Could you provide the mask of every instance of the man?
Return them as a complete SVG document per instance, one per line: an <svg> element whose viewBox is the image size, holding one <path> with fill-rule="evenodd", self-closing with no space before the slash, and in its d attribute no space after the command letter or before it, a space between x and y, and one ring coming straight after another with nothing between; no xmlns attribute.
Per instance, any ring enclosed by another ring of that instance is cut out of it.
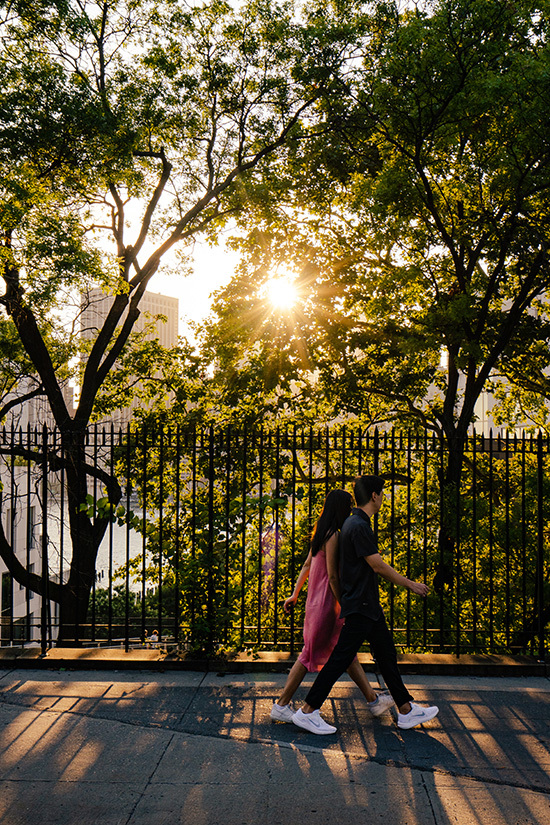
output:
<svg viewBox="0 0 550 825"><path fill-rule="evenodd" d="M415 704L403 683L398 667L396 649L379 602L378 575L397 585L403 586L422 597L426 597L430 589L425 584L412 581L400 574L384 561L379 553L376 539L371 526L371 519L380 509L384 498L382 477L366 475L356 479L354 490L357 505L342 527L339 544L340 560L341 615L345 620L339 639L328 661L319 673L306 698L304 705L292 717L294 724L310 732L320 735L334 733L336 728L326 723L319 714L319 709L329 694L334 684L349 666L365 640L369 642L371 650L398 710L398 728L412 728L435 717L438 712L437 706L421 707Z"/></svg>

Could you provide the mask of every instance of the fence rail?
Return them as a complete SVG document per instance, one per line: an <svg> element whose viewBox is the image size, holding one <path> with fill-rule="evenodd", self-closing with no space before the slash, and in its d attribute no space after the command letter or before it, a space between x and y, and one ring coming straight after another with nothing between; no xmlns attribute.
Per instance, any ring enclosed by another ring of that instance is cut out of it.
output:
<svg viewBox="0 0 550 825"><path fill-rule="evenodd" d="M460 481L452 490L442 484L448 452L435 437L405 432L368 432L358 429L248 431L232 427L199 429L179 428L119 432L95 427L86 432L85 451L88 494L80 506L92 524L106 524L98 554L87 616L77 630L83 644L147 644L153 632L184 648L300 650L305 596L290 616L282 611L282 601L291 591L308 549L309 535L326 493L334 487L352 488L353 477L364 471L385 476L387 497L376 524L381 549L389 563L411 578L427 581L433 588L427 600L415 599L409 591L382 583L385 610L398 646L409 651L486 652L530 652L544 659L550 610L550 591L547 538L550 525L547 512L549 447L547 438L488 438L473 434L468 438ZM1 525L4 554L12 547L21 565L42 577L42 596L19 584L1 563L1 644L40 644L45 648L56 642L60 612L48 593L47 582L66 583L73 551L69 521L63 439L57 431L29 430L0 432ZM121 492L116 502L104 483L107 477L116 477Z"/></svg>

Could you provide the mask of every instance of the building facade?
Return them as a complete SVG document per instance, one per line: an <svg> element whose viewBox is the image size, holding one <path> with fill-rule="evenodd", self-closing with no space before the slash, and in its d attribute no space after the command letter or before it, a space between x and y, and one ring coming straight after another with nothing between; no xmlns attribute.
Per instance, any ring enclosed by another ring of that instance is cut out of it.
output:
<svg viewBox="0 0 550 825"><path fill-rule="evenodd" d="M42 504L42 491L40 485L40 470L30 462L7 458L0 463L0 516L4 533L22 565L32 572L40 573L45 554L50 577L56 580L67 578L70 559L64 558L63 544L69 544L68 528L63 510L61 489L49 489L47 541L43 543ZM16 644L36 640L40 635L42 601L40 597L17 583L0 559L0 644ZM167 321L155 320L154 329L146 334L149 339L157 338L163 347L172 348L178 343L179 306L178 299L146 291L140 303L141 312L133 331L140 333L159 314ZM29 430L39 433L44 425L53 431L55 423L46 398L38 396L13 409L4 423L5 430L9 438L16 438L20 431L25 438ZM112 297L94 288L81 298L80 333L84 339L92 340L101 328L112 304ZM103 426L124 426L131 419L136 403L99 422ZM62 389L69 413L74 414L75 389L68 382ZM36 385L29 379L17 389L20 396L28 392ZM56 627L56 615L49 617ZM58 607L52 602L52 611Z"/></svg>

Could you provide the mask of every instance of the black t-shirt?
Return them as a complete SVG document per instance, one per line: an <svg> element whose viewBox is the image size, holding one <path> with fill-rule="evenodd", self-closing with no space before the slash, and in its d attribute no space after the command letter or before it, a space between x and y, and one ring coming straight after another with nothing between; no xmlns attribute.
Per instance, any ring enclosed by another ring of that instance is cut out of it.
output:
<svg viewBox="0 0 550 825"><path fill-rule="evenodd" d="M382 612L379 601L378 576L366 560L366 556L379 553L377 543L368 515L360 508L353 508L352 513L345 522L341 530L339 542L341 601L341 616L345 617L353 613L359 613L375 620L379 618Z"/></svg>

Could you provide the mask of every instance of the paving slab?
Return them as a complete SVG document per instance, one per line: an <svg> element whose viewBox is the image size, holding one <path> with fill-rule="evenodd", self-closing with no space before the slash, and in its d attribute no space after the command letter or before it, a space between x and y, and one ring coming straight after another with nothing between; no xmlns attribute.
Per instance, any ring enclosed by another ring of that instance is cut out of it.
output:
<svg viewBox="0 0 550 825"><path fill-rule="evenodd" d="M395 770L377 765L369 765L361 772L340 755L284 750L256 744L245 745L257 765L257 772L252 775L250 784L243 781L239 758L237 775L226 776L209 771L193 783L186 783L176 777L174 782L151 783L151 791L138 805L130 821L131 825L144 825L153 822L202 823L206 825L237 825L253 823L325 823L329 825L355 825L362 822L382 822L436 825L422 777L418 772L403 771L397 776ZM165 757L168 761L179 752L169 751ZM287 777L295 777L294 783L286 781Z"/></svg>
<svg viewBox="0 0 550 825"><path fill-rule="evenodd" d="M423 775L435 819L438 825L546 825L550 820L550 797L545 793L540 793L499 784L485 783L435 773L430 775Z"/></svg>
<svg viewBox="0 0 550 825"><path fill-rule="evenodd" d="M51 782L39 780L22 783L18 781L0 781L0 822L4 825L101 825L121 825L128 822L141 797L139 790L130 786L119 786L114 793L111 785L59 782Z"/></svg>
<svg viewBox="0 0 550 825"><path fill-rule="evenodd" d="M154 731L145 727L133 727L111 724L63 711L56 712L0 707L0 756L2 768L2 779L16 781L39 779L47 781L105 783L112 784L145 783L160 760L173 734L167 731Z"/></svg>

